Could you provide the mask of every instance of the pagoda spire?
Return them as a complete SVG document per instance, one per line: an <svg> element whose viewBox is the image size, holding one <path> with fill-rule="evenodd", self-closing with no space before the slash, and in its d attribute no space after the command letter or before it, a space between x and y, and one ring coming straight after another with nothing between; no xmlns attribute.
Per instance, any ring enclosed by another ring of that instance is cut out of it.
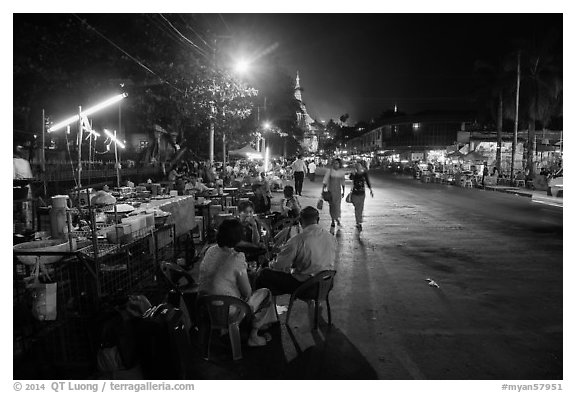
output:
<svg viewBox="0 0 576 393"><path fill-rule="evenodd" d="M301 102L302 100L301 90L300 83L299 72L297 71L296 79L295 92L294 94L296 99Z"/></svg>

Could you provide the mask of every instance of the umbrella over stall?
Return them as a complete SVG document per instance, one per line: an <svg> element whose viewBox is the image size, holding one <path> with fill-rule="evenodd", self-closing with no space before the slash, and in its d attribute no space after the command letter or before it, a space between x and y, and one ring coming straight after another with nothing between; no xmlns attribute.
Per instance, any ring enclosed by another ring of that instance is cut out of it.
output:
<svg viewBox="0 0 576 393"><path fill-rule="evenodd" d="M445 155L449 158L454 159L459 159L465 156L466 155L458 150L452 152Z"/></svg>

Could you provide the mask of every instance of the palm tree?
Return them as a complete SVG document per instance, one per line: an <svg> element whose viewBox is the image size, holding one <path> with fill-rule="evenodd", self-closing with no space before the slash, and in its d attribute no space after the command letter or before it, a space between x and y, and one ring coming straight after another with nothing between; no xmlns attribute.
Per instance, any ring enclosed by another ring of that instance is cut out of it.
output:
<svg viewBox="0 0 576 393"><path fill-rule="evenodd" d="M523 114L528 124L528 137L527 166L532 176L534 171L534 157L536 149L536 129L537 125L544 128L549 124L552 117L562 114L562 106L563 98L561 58L554 54L555 45L559 40L555 32L551 32L539 45L531 45L526 52L523 73L525 77L523 85L525 109Z"/></svg>
<svg viewBox="0 0 576 393"><path fill-rule="evenodd" d="M496 120L497 140L496 166L501 173L502 149L502 141L503 121L506 113L510 113L514 104L512 94L515 82L514 75L513 59L506 57L492 62L480 60L475 62L475 69L481 80L483 87L478 90L477 94L479 101L486 105L490 117Z"/></svg>

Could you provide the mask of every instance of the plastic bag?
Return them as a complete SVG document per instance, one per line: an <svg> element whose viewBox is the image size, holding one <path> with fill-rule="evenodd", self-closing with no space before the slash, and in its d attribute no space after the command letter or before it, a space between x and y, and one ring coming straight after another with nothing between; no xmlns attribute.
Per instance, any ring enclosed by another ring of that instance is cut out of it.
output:
<svg viewBox="0 0 576 393"><path fill-rule="evenodd" d="M323 201L324 203L323 199L319 199L317 203L317 207L316 205L317 210L322 210L323 206Z"/></svg>
<svg viewBox="0 0 576 393"><path fill-rule="evenodd" d="M38 283L32 283L30 288L32 292L32 313L34 317L40 321L49 321L56 320L57 316L57 283Z"/></svg>
<svg viewBox="0 0 576 393"><path fill-rule="evenodd" d="M28 283L26 287L30 291L32 299L32 314L38 321L47 321L56 320L57 316L57 283L41 283L39 279L40 270L41 270L40 264L38 261L32 273L33 281ZM49 281L50 277L45 273L44 273Z"/></svg>
<svg viewBox="0 0 576 393"><path fill-rule="evenodd" d="M322 199L325 201L330 202L331 198L331 192L329 191L323 191L322 194Z"/></svg>

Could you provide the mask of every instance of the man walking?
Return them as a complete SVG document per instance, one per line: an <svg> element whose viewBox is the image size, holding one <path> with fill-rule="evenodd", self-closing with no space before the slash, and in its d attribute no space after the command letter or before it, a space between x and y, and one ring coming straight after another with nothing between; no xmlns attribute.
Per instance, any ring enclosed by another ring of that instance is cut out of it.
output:
<svg viewBox="0 0 576 393"><path fill-rule="evenodd" d="M312 161L308 166L309 177L311 182L314 182L315 180L315 173L316 165L314 161Z"/></svg>
<svg viewBox="0 0 576 393"><path fill-rule="evenodd" d="M291 166L294 174L295 189L296 195L302 196L301 191L302 193L302 187L305 173L307 170L301 154L299 154L294 162Z"/></svg>

